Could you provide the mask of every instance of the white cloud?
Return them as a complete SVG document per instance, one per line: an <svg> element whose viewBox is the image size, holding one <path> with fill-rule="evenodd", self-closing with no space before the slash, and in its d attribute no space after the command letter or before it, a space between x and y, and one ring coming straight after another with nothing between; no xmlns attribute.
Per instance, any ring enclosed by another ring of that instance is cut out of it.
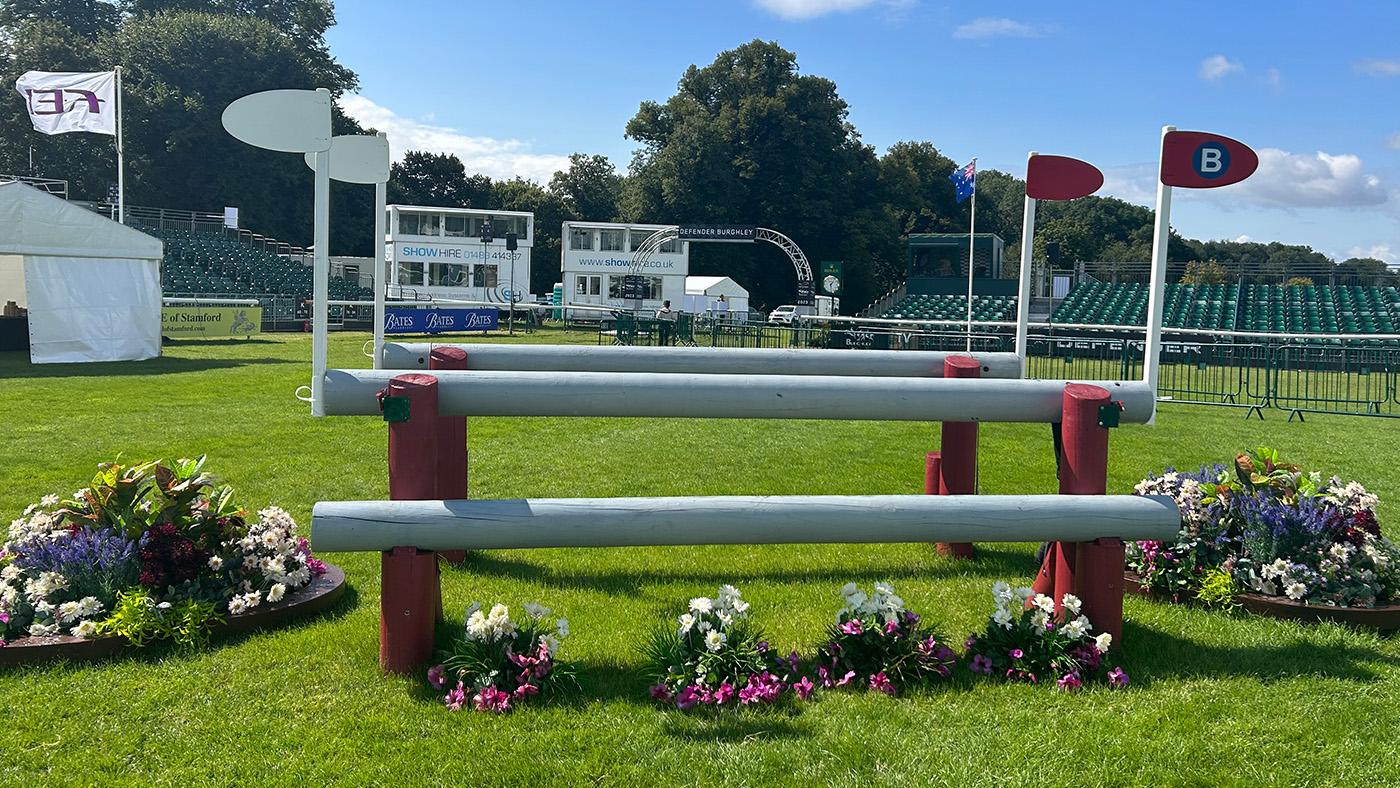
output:
<svg viewBox="0 0 1400 788"><path fill-rule="evenodd" d="M1349 249L1344 258L1338 258L1338 262L1350 258L1371 258L1381 260L1389 265L1393 265L1400 261L1400 255L1393 251L1389 244L1377 244L1367 248L1354 246Z"/></svg>
<svg viewBox="0 0 1400 788"><path fill-rule="evenodd" d="M1155 162L1102 168L1106 180L1099 193L1102 196L1111 196L1134 204L1151 206L1155 205L1159 167Z"/></svg>
<svg viewBox="0 0 1400 788"><path fill-rule="evenodd" d="M1284 82L1281 71L1276 68L1269 68L1266 73L1264 82L1267 86L1276 92L1282 91L1284 87Z"/></svg>
<svg viewBox="0 0 1400 788"><path fill-rule="evenodd" d="M1034 38L1044 36L1045 28L1015 21L1007 18L982 17L957 27L953 32L953 38L966 39L1001 37Z"/></svg>
<svg viewBox="0 0 1400 788"><path fill-rule="evenodd" d="M1389 136L1386 141L1386 146L1392 149L1400 150L1400 131L1397 131Z"/></svg>
<svg viewBox="0 0 1400 788"><path fill-rule="evenodd" d="M1356 71L1373 76L1400 76L1400 61L1374 59L1374 57L1355 62L1354 67Z"/></svg>
<svg viewBox="0 0 1400 788"><path fill-rule="evenodd" d="M1234 239L1234 242L1239 243L1249 243L1253 241L1253 238L1247 234L1243 234Z"/></svg>
<svg viewBox="0 0 1400 788"><path fill-rule="evenodd" d="M496 180L507 180L517 176L541 183L548 183L554 172L569 169L568 155L533 153L529 142L518 140L501 140L489 137L469 136L454 128L434 125L402 117L362 96L346 94L339 101L342 110L361 124L387 133L392 159L398 161L406 150L415 150L453 154L462 160L468 173L482 173Z"/></svg>
<svg viewBox="0 0 1400 788"><path fill-rule="evenodd" d="M755 0L756 4L784 19L793 20L805 20L833 13L842 13L860 9L873 5L891 5L905 8L909 3L904 0L889 2L885 0Z"/></svg>
<svg viewBox="0 0 1400 788"><path fill-rule="evenodd" d="M1199 69L1199 76L1206 81L1217 82L1229 74L1244 71L1243 65L1237 61L1231 61L1223 55L1214 55L1201 61Z"/></svg>
<svg viewBox="0 0 1400 788"><path fill-rule="evenodd" d="M1260 164L1256 174L1232 189L1232 197L1265 206L1284 207L1358 207L1378 205L1387 201L1388 195L1378 176L1365 171L1360 157L1353 154L1330 154L1319 151L1312 155L1293 154L1270 147L1259 150Z"/></svg>

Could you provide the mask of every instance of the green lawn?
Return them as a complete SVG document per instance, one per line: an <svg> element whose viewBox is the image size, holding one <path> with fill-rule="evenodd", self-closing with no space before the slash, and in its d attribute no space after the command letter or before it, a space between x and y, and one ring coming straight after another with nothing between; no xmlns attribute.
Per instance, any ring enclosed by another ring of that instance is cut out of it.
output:
<svg viewBox="0 0 1400 788"><path fill-rule="evenodd" d="M485 551L443 574L449 616L470 602L544 603L572 622L561 656L578 664L581 691L501 717L447 710L420 680L383 676L377 670L378 557L359 553L322 556L346 568L352 593L333 613L285 629L222 639L196 655L160 650L93 665L57 665L0 672L0 785L795 785L1385 785L1400 771L1400 644L1393 638L1345 629L1229 616L1129 599L1120 660L1134 682L1126 692L1097 689L1069 695L1041 687L975 681L961 667L951 685L890 699L874 693L821 695L819 702L775 709L689 715L655 708L646 697L635 647L648 630L695 595L711 595L721 582L738 585L776 647L812 653L812 642L836 613L842 583L891 580L912 609L933 617L957 643L986 622L993 580L1030 581L1035 545L986 545L973 563L942 559L927 545L821 546ZM2 353L0 514L10 519L46 492L68 493L86 484L96 463L115 457L210 455L208 468L234 485L247 506L282 505L307 529L314 501L387 498L386 425L368 417L313 419L291 393L310 377L310 337L301 334L170 345L161 360L122 364L30 366L24 354ZM470 423L472 497L715 494L920 493L924 452L938 448L937 424L479 417ZM1359 480L1382 497L1381 518L1392 538L1400 511L1400 425L1393 420L1319 415L1302 422L1242 420L1239 410L1165 404L1154 427L1127 425L1112 432L1109 492L1127 492L1146 472L1225 459L1238 449L1267 444L1311 468ZM981 427L983 493L1044 493L1056 490L1048 426L991 424ZM367 367L358 334L333 337L331 366ZM550 332L488 341L596 341L595 334Z"/></svg>

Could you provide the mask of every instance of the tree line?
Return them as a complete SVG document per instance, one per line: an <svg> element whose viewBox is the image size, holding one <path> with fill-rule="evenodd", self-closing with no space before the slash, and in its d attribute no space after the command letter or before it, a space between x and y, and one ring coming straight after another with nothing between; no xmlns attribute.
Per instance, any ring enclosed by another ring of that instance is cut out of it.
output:
<svg viewBox="0 0 1400 788"><path fill-rule="evenodd" d="M907 238L910 233L968 231L968 207L956 204L949 176L958 165L927 141L898 141L882 154L862 141L832 80L800 73L795 55L774 43L756 40L719 54L708 66L689 66L665 102L643 101L622 132L639 147L622 169L603 156L578 153L545 184L469 173L456 155L410 150L393 166L388 199L403 204L532 211L536 218L532 291L547 294L559 276L560 226L566 220L760 225L796 240L812 261L842 260L845 272L845 312L860 308L902 281L907 269ZM301 246L311 241L311 171L290 155L258 150L234 140L221 129L220 114L233 99L262 89L327 87L337 96L357 88L357 76L335 61L323 37L336 18L330 0L5 0L0 3L0 75L10 84L27 70L95 71L123 65L128 204L194 210L238 206L244 227ZM1113 198L1088 197L1040 206L1034 256L1046 260L1046 243L1057 242L1063 265L1086 259L1100 278L1137 276L1127 264L1150 259L1152 210ZM5 172L68 180L77 199L103 199L116 174L111 138L88 134L40 135L31 130L23 102L11 101L0 110L0 166ZM1363 257L1339 264L1306 246L1185 239L1173 232L1168 254L1183 277L1187 263L1248 263L1255 269L1318 279L1342 271L1389 277L1384 263ZM731 276L750 289L754 303L776 304L793 298L795 275L783 252L767 245L693 245L691 273ZM1007 242L1005 275L1016 276L1024 182L990 168L977 172L978 231L996 233ZM372 189L336 183L332 188L332 254L370 256L373 249ZM374 133L337 110L332 120L335 134Z"/></svg>

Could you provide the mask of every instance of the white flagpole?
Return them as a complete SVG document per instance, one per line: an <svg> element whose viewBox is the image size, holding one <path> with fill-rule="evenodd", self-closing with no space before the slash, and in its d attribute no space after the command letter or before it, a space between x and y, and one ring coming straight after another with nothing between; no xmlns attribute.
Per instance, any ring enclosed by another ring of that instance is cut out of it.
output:
<svg viewBox="0 0 1400 788"><path fill-rule="evenodd" d="M124 178L124 159L122 121L122 91L121 74L122 68L118 64L115 68L116 118L116 144L118 175L118 222L125 224Z"/></svg>
<svg viewBox="0 0 1400 788"><path fill-rule="evenodd" d="M1160 356L1164 305L1166 266L1170 232L1170 218L1172 187L1162 182L1161 173L1161 154L1159 154L1157 196L1151 266L1151 278L1143 366L1143 378L1153 393L1153 412L1146 423L1150 425L1155 423L1156 396ZM1176 126L1163 126L1162 131L1162 146L1167 134L1176 130Z"/></svg>
<svg viewBox="0 0 1400 788"><path fill-rule="evenodd" d="M1020 358L1021 378L1027 377L1028 367L1028 335L1029 305L1031 297L1031 272L1036 209L1036 199L1026 195L1023 214L1023 228L1018 296L1018 310L1015 340L1015 351ZM1030 160L1039 154L1033 150L1028 156L1028 172Z"/></svg>
<svg viewBox="0 0 1400 788"><path fill-rule="evenodd" d="M976 190L975 183L977 158L972 159L973 177L973 185L970 226L969 261L967 300L967 350L970 354L972 349L973 283L973 274L975 262L975 222Z"/></svg>

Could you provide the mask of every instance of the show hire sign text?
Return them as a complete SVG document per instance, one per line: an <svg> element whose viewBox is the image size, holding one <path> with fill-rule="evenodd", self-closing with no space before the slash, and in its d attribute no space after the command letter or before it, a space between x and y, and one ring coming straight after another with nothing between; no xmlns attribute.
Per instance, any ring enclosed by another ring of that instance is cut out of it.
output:
<svg viewBox="0 0 1400 788"><path fill-rule="evenodd" d="M173 307L167 306L162 308L162 335L169 338L218 338L234 336L248 336L261 332L262 307Z"/></svg>
<svg viewBox="0 0 1400 788"><path fill-rule="evenodd" d="M449 332L493 331L498 329L499 314L497 309L390 309L385 311L385 334L432 334Z"/></svg>

